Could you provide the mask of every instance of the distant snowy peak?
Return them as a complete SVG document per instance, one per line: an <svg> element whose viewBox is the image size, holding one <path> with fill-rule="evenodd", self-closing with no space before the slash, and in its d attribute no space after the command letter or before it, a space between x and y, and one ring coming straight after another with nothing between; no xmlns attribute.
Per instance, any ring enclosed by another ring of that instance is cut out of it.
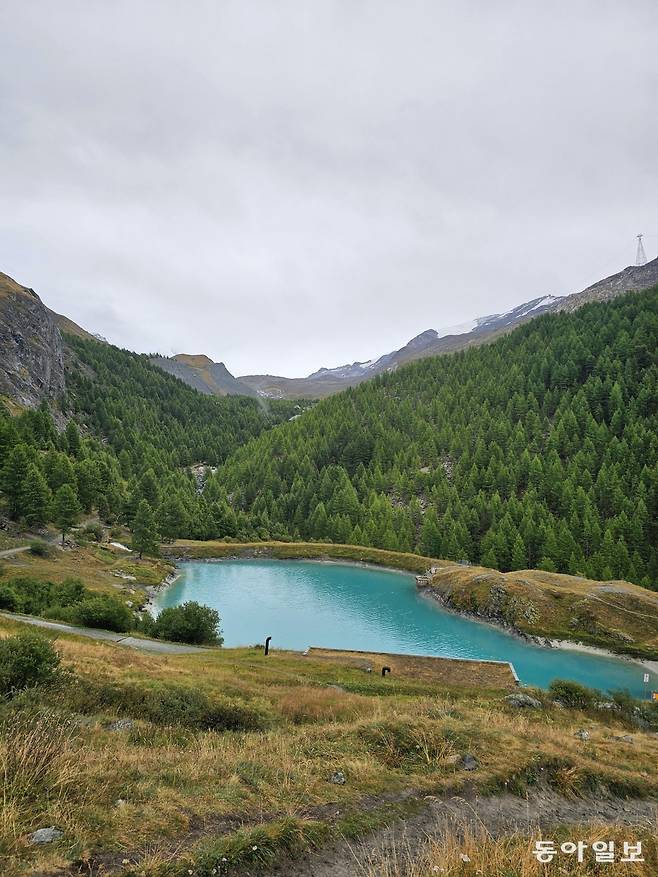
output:
<svg viewBox="0 0 658 877"><path fill-rule="evenodd" d="M374 361L371 360L362 362L356 362L333 368L329 368L323 367L308 376L307 380L313 379L334 378L344 378L348 379L358 377L365 375Z"/></svg>
<svg viewBox="0 0 658 877"><path fill-rule="evenodd" d="M531 315L536 316L545 311L553 310L561 298L560 296L546 295L522 304L504 313L491 315L477 319L472 331L476 332L489 331L510 326L522 321Z"/></svg>
<svg viewBox="0 0 658 877"><path fill-rule="evenodd" d="M456 336L469 333L477 327L481 319L475 319L466 322L439 329L436 335L437 339L449 336Z"/></svg>
<svg viewBox="0 0 658 877"><path fill-rule="evenodd" d="M406 345L398 350L383 355L376 360L360 361L331 368L324 367L309 375L305 380L358 380L395 369L399 365L410 359L416 358L426 350L429 354L442 339L448 339L473 334L487 333L514 325L528 317L537 315L543 311L552 309L559 297L548 295L530 301L502 314L494 314L440 329L427 329L411 339Z"/></svg>
<svg viewBox="0 0 658 877"><path fill-rule="evenodd" d="M491 314L458 324L437 329L428 329L412 338L407 344L374 360L358 361L335 368L321 368L307 378L287 378L268 375L247 375L238 379L262 395L274 398L321 398L384 373L391 372L406 364L422 358L437 356L474 347L493 339L545 313L563 311L572 311L591 301L607 301L628 291L648 288L658 283L658 258L642 266L629 266L616 274L601 280L580 292L565 296L544 295L519 305L503 313Z"/></svg>

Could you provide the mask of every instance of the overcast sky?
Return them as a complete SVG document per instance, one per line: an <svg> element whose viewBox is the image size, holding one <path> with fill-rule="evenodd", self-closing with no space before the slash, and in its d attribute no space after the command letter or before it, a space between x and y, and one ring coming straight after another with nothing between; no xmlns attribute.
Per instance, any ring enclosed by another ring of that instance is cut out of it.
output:
<svg viewBox="0 0 658 877"><path fill-rule="evenodd" d="M237 374L266 372L294 376L387 352L426 328L439 328L508 308L544 293L571 293L635 261L635 233L644 232L648 257L658 255L658 4L655 0L567 0L563 2L359 0L273 2L205 0L1 0L0 10L0 269L36 290L48 305L115 343L139 351L206 353Z"/></svg>

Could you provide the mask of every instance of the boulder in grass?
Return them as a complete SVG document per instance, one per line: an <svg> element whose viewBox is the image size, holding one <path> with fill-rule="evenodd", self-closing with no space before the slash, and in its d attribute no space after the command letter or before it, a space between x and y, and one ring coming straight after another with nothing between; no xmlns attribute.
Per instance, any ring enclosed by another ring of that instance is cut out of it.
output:
<svg viewBox="0 0 658 877"><path fill-rule="evenodd" d="M471 754L466 754L462 756L459 762L459 767L464 770L469 771L475 770L479 767L479 763L475 757Z"/></svg>
<svg viewBox="0 0 658 877"><path fill-rule="evenodd" d="M132 730L134 723L131 719L119 719L112 722L107 726L108 730L116 732Z"/></svg>
<svg viewBox="0 0 658 877"><path fill-rule="evenodd" d="M53 826L41 828L29 835L28 840L29 844L46 844L54 842L62 838L64 833L63 831Z"/></svg>
<svg viewBox="0 0 658 877"><path fill-rule="evenodd" d="M527 694L520 692L515 692L505 697L505 700L508 705L518 708L540 709L542 705L541 701Z"/></svg>

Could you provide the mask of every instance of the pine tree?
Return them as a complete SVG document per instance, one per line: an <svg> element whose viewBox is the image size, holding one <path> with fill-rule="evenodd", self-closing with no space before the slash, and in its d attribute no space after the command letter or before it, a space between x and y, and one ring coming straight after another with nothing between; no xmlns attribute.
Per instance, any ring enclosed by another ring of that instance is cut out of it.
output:
<svg viewBox="0 0 658 877"><path fill-rule="evenodd" d="M33 464L28 467L27 475L23 485L21 501L23 515L29 527L39 527L46 523L49 515L50 491L46 479L38 467Z"/></svg>
<svg viewBox="0 0 658 877"><path fill-rule="evenodd" d="M156 526L154 513L153 510L147 501L143 498L138 505L133 522L132 531L133 535L132 544L133 550L139 551L139 557L141 560L143 553L152 554L158 554L158 549L159 537Z"/></svg>
<svg viewBox="0 0 658 877"><path fill-rule="evenodd" d="M435 510L431 508L426 511L420 531L420 553L426 556L439 558L441 555L441 542L438 518Z"/></svg>
<svg viewBox="0 0 658 877"><path fill-rule="evenodd" d="M62 533L62 544L64 544L67 532L76 524L80 517L81 513L81 508L76 493L70 485L64 484L56 492L53 503L53 519Z"/></svg>
<svg viewBox="0 0 658 877"><path fill-rule="evenodd" d="M188 524L186 511L181 496L176 492L167 493L158 509L157 522L159 531L163 539L173 541L182 533L186 532ZM217 523L217 518L215 515L215 520Z"/></svg>
<svg viewBox="0 0 658 877"><path fill-rule="evenodd" d="M25 491L25 486L30 464L27 445L19 444L11 449L3 466L0 479L3 491L7 497L10 517L17 519L23 514L22 502Z"/></svg>
<svg viewBox="0 0 658 877"><path fill-rule="evenodd" d="M74 420L69 420L66 426L65 432L66 448L70 455L77 458L80 455L81 445L80 435L76 424Z"/></svg>
<svg viewBox="0 0 658 877"><path fill-rule="evenodd" d="M517 535L513 545L511 560L511 566L513 570L518 570L527 568L527 553L521 536Z"/></svg>

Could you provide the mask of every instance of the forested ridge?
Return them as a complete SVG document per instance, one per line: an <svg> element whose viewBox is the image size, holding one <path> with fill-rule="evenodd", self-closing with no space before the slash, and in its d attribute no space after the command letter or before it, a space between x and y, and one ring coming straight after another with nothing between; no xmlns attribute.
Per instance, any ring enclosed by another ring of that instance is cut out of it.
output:
<svg viewBox="0 0 658 877"><path fill-rule="evenodd" d="M189 466L203 462L211 466L225 460L240 444L295 413L294 402L276 402L263 406L257 400L243 397L215 398L201 395L149 363L147 358L99 342L70 336L65 337L68 345L67 395L63 402L64 414L69 418L65 432L58 431L47 405L12 418L0 403L0 498L4 512L12 519L34 529L52 521L68 528L84 514L97 510L104 521L125 523L133 527L140 503L146 501L147 520L137 525L148 530L148 541L155 544L158 536L186 535L194 539L214 536L225 517L225 506L199 494L198 483ZM232 518L235 527L242 523L239 515Z"/></svg>
<svg viewBox="0 0 658 877"><path fill-rule="evenodd" d="M70 423L61 433L46 406L13 418L0 407L0 498L6 515L32 528L53 521L65 529L83 513L97 510L104 521L128 524L146 551L160 538L321 540L363 545L479 563L504 570L536 567L604 579L620 577L654 588L658 579L658 288L564 314L542 316L486 347L420 361L323 401L292 422L286 422L297 409L294 402L268 403L267 410L252 398L203 396L150 364L147 358L90 340L68 337L67 396L62 407ZM202 462L219 467L201 489L189 466Z"/></svg>
<svg viewBox="0 0 658 877"><path fill-rule="evenodd" d="M573 313L541 316L488 346L416 363L323 401L300 418L264 433L237 450L220 468L206 489L215 495L225 492L234 511L247 514L260 537L332 540L470 561L505 570L535 567L602 579L623 578L655 588L658 580L658 287L604 304L592 303Z"/></svg>

